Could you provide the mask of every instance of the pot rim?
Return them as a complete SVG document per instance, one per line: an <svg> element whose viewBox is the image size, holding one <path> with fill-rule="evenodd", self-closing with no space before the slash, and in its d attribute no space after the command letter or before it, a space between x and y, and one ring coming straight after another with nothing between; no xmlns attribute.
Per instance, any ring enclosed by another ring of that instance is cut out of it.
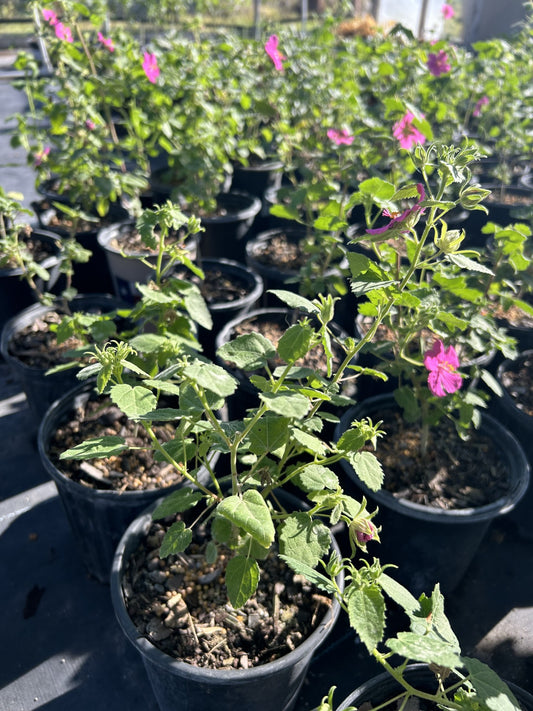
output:
<svg viewBox="0 0 533 711"><path fill-rule="evenodd" d="M38 227L33 227L29 236L35 236L44 237L52 242L56 243L57 249L56 253L46 257L38 264L46 269L56 266L60 261L60 256L62 251L62 245L61 240L58 234L48 230ZM5 267L0 269L0 278L16 276L22 275L24 270L20 267L13 267L9 268Z"/></svg>

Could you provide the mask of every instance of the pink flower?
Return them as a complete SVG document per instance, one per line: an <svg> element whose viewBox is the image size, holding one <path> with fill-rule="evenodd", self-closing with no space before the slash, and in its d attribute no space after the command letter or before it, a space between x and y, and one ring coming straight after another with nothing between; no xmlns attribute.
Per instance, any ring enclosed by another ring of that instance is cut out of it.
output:
<svg viewBox="0 0 533 711"><path fill-rule="evenodd" d="M115 47L113 42L111 38L105 38L101 32L98 32L98 41L107 48L110 52L114 52Z"/></svg>
<svg viewBox="0 0 533 711"><path fill-rule="evenodd" d="M441 340L436 340L431 349L424 354L424 365L429 370L428 381L428 386L432 394L443 398L447 393L451 394L460 389L462 382L461 376L456 372L459 365L459 360L455 350L451 345L446 349Z"/></svg>
<svg viewBox="0 0 533 711"><path fill-rule="evenodd" d="M410 208L408 208L401 213L391 213L389 210L385 209L382 214L386 217L391 218L388 224L382 227L373 229L368 229L365 231L369 234L381 234L392 228L396 225L404 222L409 216L419 212L423 213L424 209L421 207L421 203L425 198L425 191L422 183L418 183L416 187L419 195L419 200ZM406 231L409 229L406 225L402 231Z"/></svg>
<svg viewBox="0 0 533 711"><path fill-rule="evenodd" d="M278 51L278 44L279 40L277 35L271 35L267 41L265 45L265 50L273 62L276 70L281 71L283 70L282 60L287 59Z"/></svg>
<svg viewBox="0 0 533 711"><path fill-rule="evenodd" d="M96 124L90 119L87 119L85 122L86 127L90 130L92 131L93 130L96 128Z"/></svg>
<svg viewBox="0 0 533 711"><path fill-rule="evenodd" d="M448 60L448 56L444 50L440 50L437 54L433 53L429 53L428 56L427 65L429 70L432 75L437 77L450 71L451 66Z"/></svg>
<svg viewBox="0 0 533 711"><path fill-rule="evenodd" d="M394 124L392 134L399 141L400 147L409 150L418 143L423 144L427 138L413 125L414 116L411 112L407 112L404 117Z"/></svg>
<svg viewBox="0 0 533 711"><path fill-rule="evenodd" d="M442 7L442 14L445 19L450 19L455 16L455 11L453 7L449 4L444 3Z"/></svg>
<svg viewBox="0 0 533 711"><path fill-rule="evenodd" d="M481 114L482 107L489 104L489 97L485 95L484 95L477 101L474 108L471 114L475 117L479 117Z"/></svg>
<svg viewBox="0 0 533 711"><path fill-rule="evenodd" d="M50 147L45 147L42 151L38 151L34 156L34 163L35 167L39 167L42 163L44 161L45 161L50 152Z"/></svg>
<svg viewBox="0 0 533 711"><path fill-rule="evenodd" d="M58 19L56 14L53 10L47 9L43 9L42 11L43 17L51 26L55 26L58 22Z"/></svg>
<svg viewBox="0 0 533 711"><path fill-rule="evenodd" d="M64 25L62 22L58 22L54 25L55 27L55 33L57 38L65 41L71 43L73 42L73 39L71 31L69 27Z"/></svg>
<svg viewBox="0 0 533 711"><path fill-rule="evenodd" d="M155 83L160 73L160 70L157 63L157 59L156 55L146 52L145 51L144 55L142 67L148 79L151 83Z"/></svg>
<svg viewBox="0 0 533 711"><path fill-rule="evenodd" d="M360 544L364 544L374 539L376 531L374 524L370 521L366 519L367 531L360 530L356 531L356 538Z"/></svg>
<svg viewBox="0 0 533 711"><path fill-rule="evenodd" d="M343 129L339 131L335 129L329 129L327 132L327 137L331 140L337 145L345 144L346 145L350 145L354 142L354 137L348 133L347 129Z"/></svg>

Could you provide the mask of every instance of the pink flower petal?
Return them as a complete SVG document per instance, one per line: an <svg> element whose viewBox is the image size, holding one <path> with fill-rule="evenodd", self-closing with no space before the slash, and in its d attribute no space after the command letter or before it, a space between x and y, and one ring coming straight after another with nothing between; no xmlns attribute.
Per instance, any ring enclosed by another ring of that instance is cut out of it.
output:
<svg viewBox="0 0 533 711"><path fill-rule="evenodd" d="M53 10L47 9L43 9L42 11L43 17L49 24L53 26L57 24L58 23L58 19L56 14Z"/></svg>
<svg viewBox="0 0 533 711"><path fill-rule="evenodd" d="M328 138L333 141L337 145L342 145L340 144L351 145L354 140L354 136L351 136L345 128L340 131L333 129L328 129L327 134Z"/></svg>
<svg viewBox="0 0 533 711"><path fill-rule="evenodd" d="M64 25L62 22L57 22L55 25L55 33L57 38L65 41L69 43L73 43L73 39L71 31L69 27Z"/></svg>
<svg viewBox="0 0 533 711"><path fill-rule="evenodd" d="M151 83L155 83L160 73L160 70L157 63L157 59L156 55L146 52L144 54L142 67L148 79Z"/></svg>
<svg viewBox="0 0 533 711"><path fill-rule="evenodd" d="M442 7L442 14L445 19L450 19L455 16L455 11L453 7L449 4L444 3Z"/></svg>
<svg viewBox="0 0 533 711"><path fill-rule="evenodd" d="M108 38L104 37L102 33L98 31L98 41L104 46L111 52L114 52L115 47L113 42L111 38Z"/></svg>
<svg viewBox="0 0 533 711"><path fill-rule="evenodd" d="M283 66L282 61L286 58L279 52L278 47L279 40L277 35L271 35L265 44L264 48L266 52L273 62L275 69L279 71L283 70Z"/></svg>

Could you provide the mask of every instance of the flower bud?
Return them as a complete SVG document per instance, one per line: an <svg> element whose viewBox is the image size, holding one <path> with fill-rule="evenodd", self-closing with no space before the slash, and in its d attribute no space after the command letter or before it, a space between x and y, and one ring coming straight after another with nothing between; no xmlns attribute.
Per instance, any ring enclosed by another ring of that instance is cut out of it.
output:
<svg viewBox="0 0 533 711"><path fill-rule="evenodd" d="M349 535L352 546L352 553L354 550L354 545L366 552L366 544L372 540L379 542L378 528L371 522L368 512L366 511L353 519L349 526Z"/></svg>
<svg viewBox="0 0 533 711"><path fill-rule="evenodd" d="M490 195L492 191L476 186L472 185L465 188L461 193L459 197L460 206L468 210L473 209Z"/></svg>
<svg viewBox="0 0 533 711"><path fill-rule="evenodd" d="M411 155L411 159L415 167L416 168L420 168L427 165L427 151L418 142L415 148Z"/></svg>
<svg viewBox="0 0 533 711"><path fill-rule="evenodd" d="M447 230L447 225L443 223L440 237L435 237L434 241L437 248L446 254L452 254L458 251L461 244L465 237L465 230Z"/></svg>

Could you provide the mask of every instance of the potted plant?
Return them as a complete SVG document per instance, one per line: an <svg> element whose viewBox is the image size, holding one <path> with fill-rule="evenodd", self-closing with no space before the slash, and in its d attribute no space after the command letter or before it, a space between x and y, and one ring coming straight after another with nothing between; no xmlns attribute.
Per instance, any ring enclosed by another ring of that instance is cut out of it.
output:
<svg viewBox="0 0 533 711"><path fill-rule="evenodd" d="M32 212L23 208L17 196L6 192L0 187L0 283L2 287L0 327L18 311L36 301L44 300L45 288L52 291L58 278L61 261L61 243L56 234L32 228L29 224L20 222L22 214Z"/></svg>

